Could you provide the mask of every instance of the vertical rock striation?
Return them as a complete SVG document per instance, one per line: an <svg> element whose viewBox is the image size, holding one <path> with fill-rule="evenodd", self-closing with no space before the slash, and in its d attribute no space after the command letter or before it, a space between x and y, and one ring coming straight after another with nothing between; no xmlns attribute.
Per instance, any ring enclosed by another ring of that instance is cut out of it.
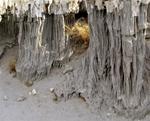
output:
<svg viewBox="0 0 150 121"><path fill-rule="evenodd" d="M78 61L78 66L72 65L74 67L74 71L70 72L65 75L67 79L63 83L58 86L58 90L56 92L60 95L64 94L66 98L74 92L79 93L83 93L82 95L91 106L94 110L97 109L99 110L103 107L110 107L119 113L123 114L132 118L143 118L150 110L149 101L150 103L149 94L149 30L149 1L126 0L122 1L121 0L103 1L94 1L86 0L89 19L89 24L91 33L90 36L90 43L89 48L85 55L80 59Z"/></svg>
<svg viewBox="0 0 150 121"><path fill-rule="evenodd" d="M49 74L52 64L54 60L62 60L66 54L64 52L66 45L65 31L63 30L65 29L64 22L64 14L71 12L71 11L74 12L78 11L78 6L77 1L71 1L67 0L67 1L62 0L62 1L41 2L39 1L31 1L19 3L18 5L21 4L19 9L20 23L18 42L19 42L19 56L17 66L17 74L20 79L24 81L27 81L40 79ZM44 10L40 8L42 8L43 6ZM26 7L28 4L28 8Z"/></svg>
<svg viewBox="0 0 150 121"><path fill-rule="evenodd" d="M58 86L56 92L60 96L68 98L74 93L80 94L94 110L99 110L105 108L111 107L117 112L133 118L141 118L150 112L150 97L149 95L150 91L149 86L150 72L149 68L150 62L149 63L150 55L150 45L149 41L150 37L150 7L149 0L85 0L88 14L88 19L90 30L90 42L88 50L77 60L69 64L73 67L72 71L67 71L64 75L66 79L61 82ZM31 80L40 79L49 73L50 68L53 61L60 57L60 54L65 47L64 18L63 14L72 12L74 13L79 11L78 1L64 0L60 0L56 1L53 1L48 8L45 19L40 19L43 17L38 15L36 10L41 11L37 9L34 2L32 8L32 12L28 11L27 16L26 13L20 15L19 44L19 57L17 67L18 77L22 80L28 81Z"/></svg>
<svg viewBox="0 0 150 121"><path fill-rule="evenodd" d="M46 17L43 21L42 18L38 18L38 20L35 18L30 18L28 15L28 19L29 20L25 21L25 17L23 17L21 23L20 21L19 41L19 57L17 67L18 76L21 80L26 81L40 79L49 74L50 69L53 61L54 59L59 57L60 49L62 45L62 42L64 38L64 27L63 22L64 20L62 15L57 15L51 14L53 15L46 15Z"/></svg>

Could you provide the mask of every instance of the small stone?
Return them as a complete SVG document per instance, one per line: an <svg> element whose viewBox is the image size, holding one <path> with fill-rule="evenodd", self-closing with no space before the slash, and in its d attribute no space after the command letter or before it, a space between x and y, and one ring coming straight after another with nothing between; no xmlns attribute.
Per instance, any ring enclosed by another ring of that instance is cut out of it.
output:
<svg viewBox="0 0 150 121"><path fill-rule="evenodd" d="M81 89L78 91L80 94L84 94L86 91L86 89Z"/></svg>
<svg viewBox="0 0 150 121"><path fill-rule="evenodd" d="M50 88L50 92L53 93L54 92L54 88Z"/></svg>
<svg viewBox="0 0 150 121"><path fill-rule="evenodd" d="M29 92L29 95L33 95L33 96L37 95L37 91L35 89L31 89L33 90Z"/></svg>
<svg viewBox="0 0 150 121"><path fill-rule="evenodd" d="M8 96L4 96L3 100L6 101L8 101Z"/></svg>
<svg viewBox="0 0 150 121"><path fill-rule="evenodd" d="M109 113L107 113L108 118L110 116L112 115Z"/></svg>
<svg viewBox="0 0 150 121"><path fill-rule="evenodd" d="M17 102L21 102L27 99L25 96L20 96L22 97L17 98Z"/></svg>
<svg viewBox="0 0 150 121"><path fill-rule="evenodd" d="M25 84L27 87L31 87L33 85L33 81L29 80L30 81L26 81Z"/></svg>
<svg viewBox="0 0 150 121"><path fill-rule="evenodd" d="M70 66L68 64L65 68L65 71L64 69L63 74L65 74L73 71L73 68Z"/></svg>
<svg viewBox="0 0 150 121"><path fill-rule="evenodd" d="M37 93L37 92L34 88L32 91L32 95L36 95Z"/></svg>

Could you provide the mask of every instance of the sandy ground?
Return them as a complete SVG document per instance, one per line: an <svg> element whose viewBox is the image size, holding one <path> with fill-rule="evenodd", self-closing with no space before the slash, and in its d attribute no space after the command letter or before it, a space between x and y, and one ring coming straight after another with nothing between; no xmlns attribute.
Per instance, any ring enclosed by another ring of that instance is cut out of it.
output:
<svg viewBox="0 0 150 121"><path fill-rule="evenodd" d="M0 113L0 121L131 121L131 120L123 118L124 117L119 117L114 114L109 113L109 112L105 113L103 112L99 114L95 114L91 112L86 103L80 99L74 98L67 101L65 101L57 102L53 101L53 96L50 92L49 90L51 87L55 87L56 84L60 82L59 78L61 78L58 74L52 76L52 75L40 81L35 82L33 86L31 87L27 87L20 81L15 78L14 78L9 74L8 67L9 60L15 56L16 52L16 48L7 51L2 60L0 60ZM29 95L29 92L33 89L37 90L37 95ZM22 96L26 98L25 100L21 101L17 101L18 98L22 97Z"/></svg>

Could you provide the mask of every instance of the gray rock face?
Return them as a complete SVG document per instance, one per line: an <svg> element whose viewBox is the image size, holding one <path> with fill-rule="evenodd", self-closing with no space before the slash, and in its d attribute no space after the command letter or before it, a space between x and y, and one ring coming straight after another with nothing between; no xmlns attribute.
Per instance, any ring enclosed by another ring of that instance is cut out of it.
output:
<svg viewBox="0 0 150 121"><path fill-rule="evenodd" d="M149 101L150 103L149 92L149 29L149 11L149 7L148 2L144 1L140 2L132 0L126 1L119 1L119 8L116 4L116 7L110 4L114 1L107 2L107 0L102 6L98 1L96 6L89 0L87 0L87 8L89 16L89 24L91 32L90 43L89 48L85 55L80 59L78 61L78 66L74 66L75 70L71 73L66 74L66 79L63 83L59 85L57 91L58 95L64 94L67 98L74 92L78 92L83 89L87 91L84 92L84 97L94 110L99 110L105 107L109 107L113 108L116 112L120 113L128 117L135 118L143 118L150 110Z"/></svg>
<svg viewBox="0 0 150 121"><path fill-rule="evenodd" d="M19 57L17 65L17 68L18 76L21 80L26 81L40 79L49 74L49 73L53 60L55 60L55 58L59 57L60 50L62 41L64 38L63 17L62 15L46 15L46 19L42 21L40 17L39 20L32 18L25 21L25 17L23 17L21 22L20 22L19 41L18 39L19 45Z"/></svg>
<svg viewBox="0 0 150 121"><path fill-rule="evenodd" d="M150 76L149 63L150 55L150 46L149 42L150 36L149 29L150 31L150 9L149 0L145 0L141 1L137 0L112 0L108 1L104 0L86 0L86 4L88 13L88 20L90 28L90 44L88 50L79 59L72 63L70 63L71 71L66 71L64 75L66 79L62 81L55 90L57 95L61 97L62 95L67 99L75 93L80 93L84 99L93 109L98 111L104 108L112 108L117 112L132 118L143 118L150 110L150 95L149 97L150 89L149 82ZM19 37L19 57L17 67L17 74L20 79L26 81L40 79L49 74L52 63L54 61L61 57L61 53L65 48L64 15L58 13L63 7L59 3L58 5L59 11L55 12L59 15L53 14L56 6L49 8L52 13L46 16L44 20L33 18L28 14L28 18L22 17L20 22Z"/></svg>

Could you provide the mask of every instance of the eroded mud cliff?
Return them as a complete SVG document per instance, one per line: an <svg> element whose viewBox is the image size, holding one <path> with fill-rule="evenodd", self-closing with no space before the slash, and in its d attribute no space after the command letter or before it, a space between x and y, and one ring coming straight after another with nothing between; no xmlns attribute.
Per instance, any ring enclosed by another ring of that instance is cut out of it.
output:
<svg viewBox="0 0 150 121"><path fill-rule="evenodd" d="M88 14L88 22L90 30L90 41L88 50L80 56L79 56L77 60L72 60L72 62L67 64L74 68L63 75L67 78L58 85L56 91L57 95L61 97L63 95L67 100L73 93L81 95L93 109L98 111L105 108L110 108L116 112L132 118L143 118L150 110L149 81L150 77L149 62L150 53L149 51L150 47L149 42L150 37L149 33L150 21L149 19L150 15L150 7L149 0L85 0L86 9ZM40 79L49 74L53 61L57 60L61 61L68 51L66 51L68 39L65 33L65 21L64 16L69 13L79 13L79 1L60 0L61 1L51 1L45 3L33 2L27 7L22 7L26 9L18 13L20 22L19 27L18 41L19 45L19 55L17 67L17 74L19 78L26 81ZM40 8L44 5L44 10Z"/></svg>

